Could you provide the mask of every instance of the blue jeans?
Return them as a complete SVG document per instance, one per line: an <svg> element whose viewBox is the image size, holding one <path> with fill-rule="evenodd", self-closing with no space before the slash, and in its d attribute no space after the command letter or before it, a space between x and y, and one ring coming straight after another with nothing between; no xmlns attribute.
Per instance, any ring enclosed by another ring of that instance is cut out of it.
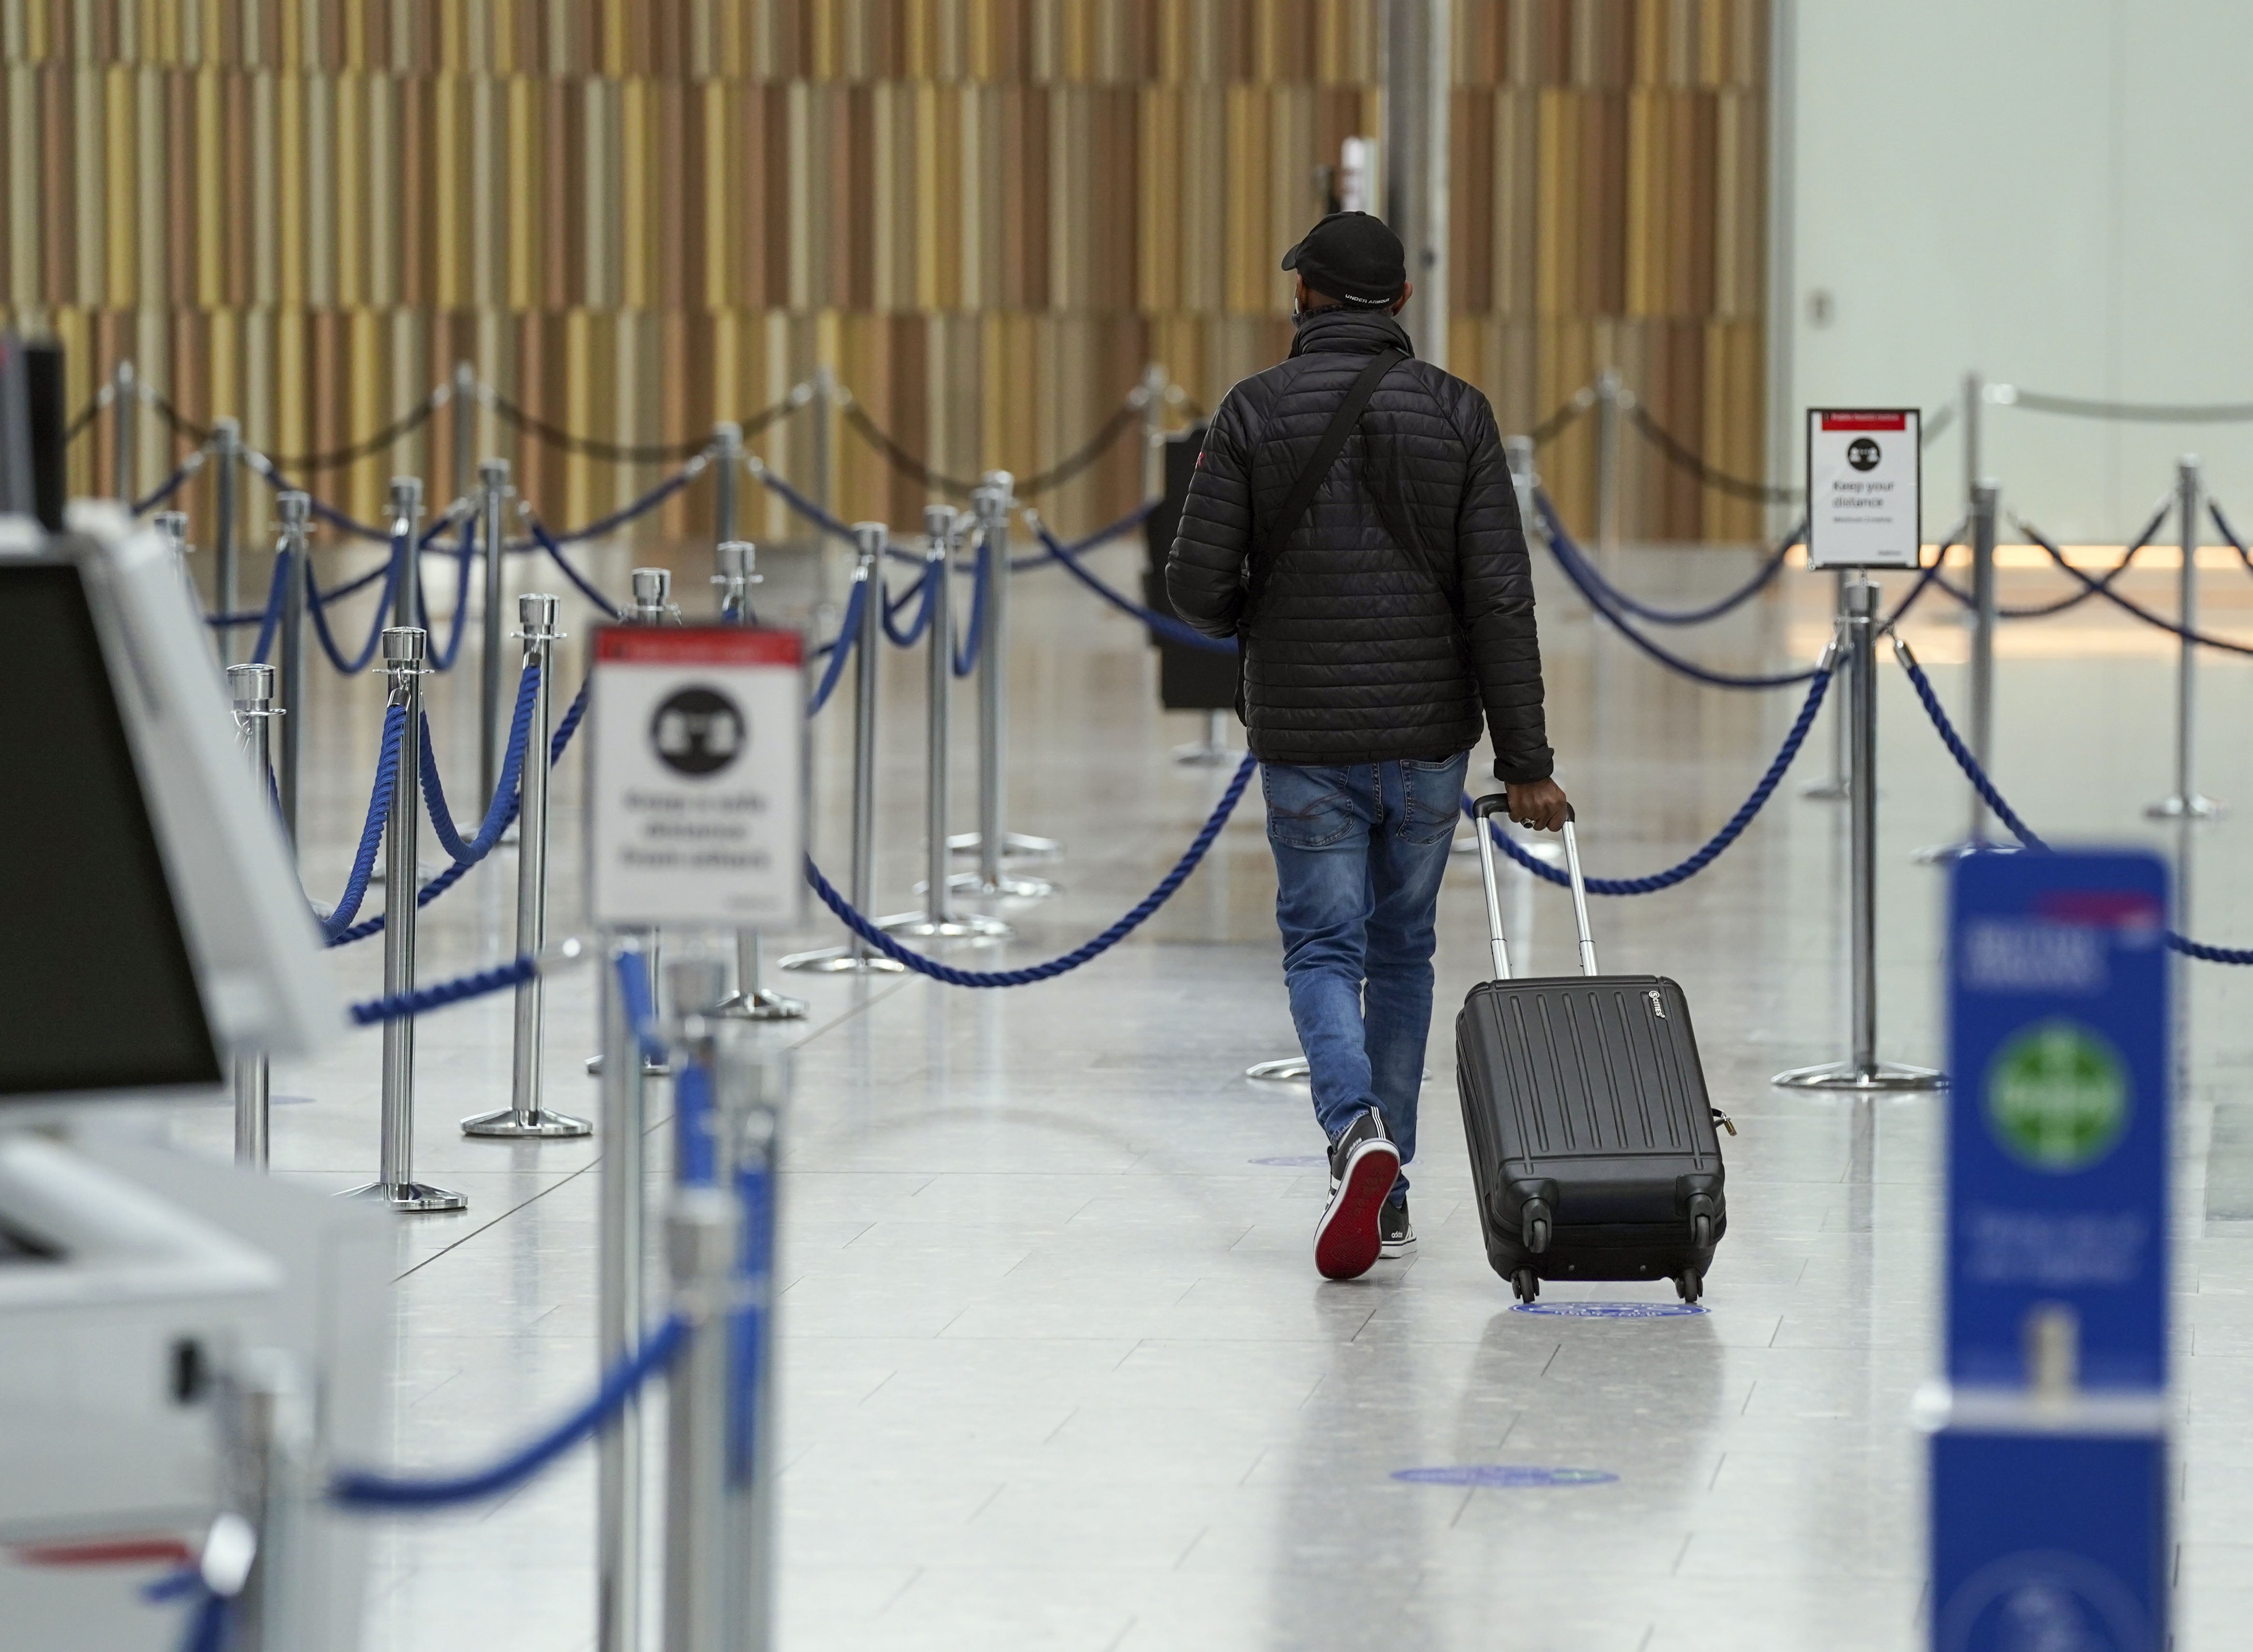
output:
<svg viewBox="0 0 2253 1652"><path fill-rule="evenodd" d="M1332 1143L1364 1110L1378 1108L1406 1164L1413 1157L1419 1094L1432 1009L1435 905L1455 828L1469 753L1439 761L1402 760L1343 766L1262 765L1268 833L1278 871L1277 917L1284 944L1284 968L1294 1025L1309 1067L1316 1118ZM1406 1174L1395 1183L1394 1198L1406 1196Z"/></svg>

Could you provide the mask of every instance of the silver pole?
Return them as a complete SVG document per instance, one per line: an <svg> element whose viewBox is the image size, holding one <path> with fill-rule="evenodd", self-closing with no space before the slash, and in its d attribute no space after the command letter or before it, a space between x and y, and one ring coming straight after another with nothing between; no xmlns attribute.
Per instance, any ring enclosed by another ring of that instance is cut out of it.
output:
<svg viewBox="0 0 2253 1652"><path fill-rule="evenodd" d="M888 538L888 527L878 521L854 524L857 558L854 579L862 588L860 626L856 640L852 828L848 900L855 910L866 915L873 903L876 716L884 591L880 562ZM883 973L904 972L905 966L873 951L856 932L845 945L796 954L783 960L784 970L823 972Z"/></svg>
<svg viewBox="0 0 2253 1652"><path fill-rule="evenodd" d="M1876 646L1879 586L1859 572L1846 587L1845 613L1841 626L1852 733L1850 746L1850 956L1852 1056L1847 1061L1788 1070L1770 1081L1784 1087L1866 1092L1924 1091L1946 1087L1946 1077L1929 1069L1879 1061L1877 1056L1876 872L1878 773ZM1827 653L1821 669L1831 669L1833 658Z"/></svg>
<svg viewBox="0 0 2253 1652"><path fill-rule="evenodd" d="M1963 388L1964 444L1964 474L1967 501L1971 499L1982 474L1982 444L1984 408L1986 403L1986 386L1983 375L1977 369L1966 373Z"/></svg>
<svg viewBox="0 0 2253 1652"><path fill-rule="evenodd" d="M950 939L1008 936L1008 925L981 915L953 913L948 910L951 709L953 656L951 583L952 554L964 517L951 506L934 504L924 510L926 550L923 571L929 617L924 641L926 668L926 844L925 903L923 910L882 919L879 925L889 932L926 938Z"/></svg>
<svg viewBox="0 0 2253 1652"><path fill-rule="evenodd" d="M1143 439L1142 496L1146 500L1160 497L1165 491L1163 408L1168 376L1164 366L1154 362L1147 366L1138 389Z"/></svg>
<svg viewBox="0 0 2253 1652"><path fill-rule="evenodd" d="M240 590L240 558L238 527L240 461L242 447L239 422L230 416L214 419L210 456L214 466L214 608L222 615L237 610ZM237 649L233 631L223 631L220 637L222 659L232 659Z"/></svg>
<svg viewBox="0 0 2253 1652"><path fill-rule="evenodd" d="M303 726L306 715L305 629L310 577L309 559L310 498L304 492L292 490L281 492L276 501L281 531L281 554L287 558L277 645L280 666L279 699L283 715L281 720L277 786L282 817L293 847L297 843Z"/></svg>
<svg viewBox="0 0 2253 1652"><path fill-rule="evenodd" d="M270 725L279 714L274 705L276 673L272 666L262 664L230 665L227 674L235 724L258 790L264 795L270 783ZM263 1170L269 1163L269 1064L263 1051L254 1055L237 1054L233 1060L235 1162Z"/></svg>
<svg viewBox="0 0 2253 1652"><path fill-rule="evenodd" d="M754 927L736 931L736 990L717 1003L717 1014L754 1021L802 1019L809 1008L805 1001L764 986L761 936ZM757 547L748 540L727 540L717 545L715 554L719 570L712 581L719 589L720 617L723 623L748 626L757 624L750 592L763 579L757 570Z"/></svg>
<svg viewBox="0 0 2253 1652"><path fill-rule="evenodd" d="M669 1376L666 1405L666 1516L664 1550L663 1645L667 1652L742 1652L747 1643L733 1635L729 1612L732 1564L729 1497L731 1398L730 1300L739 1246L739 1214L734 1197L716 1186L699 1184L676 1189L667 1219L667 1250L676 1306L694 1328ZM685 1049L676 1054L676 1064L689 1058Z"/></svg>
<svg viewBox="0 0 2253 1652"><path fill-rule="evenodd" d="M192 596L195 590L195 582L187 561L194 549L189 541L190 519L185 511L168 510L154 513L153 523L172 554L180 580Z"/></svg>
<svg viewBox="0 0 2253 1652"><path fill-rule="evenodd" d="M1972 561L1971 634L1970 650L1970 700L1966 732L1968 747L1983 768L1991 768L1992 756L1993 643L1998 616L1995 551L1999 511L1999 486L1991 480L1974 484L1968 521ZM1971 789L1969 827L1963 840L1918 850L1915 859L1929 864L1997 847L1989 841L1989 819L1985 803L1975 787Z"/></svg>
<svg viewBox="0 0 2253 1652"><path fill-rule="evenodd" d="M659 568L635 568L630 573L631 601L624 623L646 625L662 625L669 617L671 575L669 570Z"/></svg>
<svg viewBox="0 0 2253 1652"><path fill-rule="evenodd" d="M394 628L418 628L422 619L416 575L419 565L415 541L422 512L422 483L418 477L394 477L390 483L390 512L395 576L392 606Z"/></svg>
<svg viewBox="0 0 2253 1652"><path fill-rule="evenodd" d="M554 595L528 593L519 596L522 670L538 672L520 773L516 950L520 956L537 954L545 947L550 823L550 768L548 756L552 737L554 645L562 636L555 628L560 600ZM591 1133L589 1121L543 1107L544 989L538 973L515 987L511 1106L462 1120L463 1133L471 1137L512 1139L577 1138Z"/></svg>
<svg viewBox="0 0 2253 1652"><path fill-rule="evenodd" d="M714 445L717 451L715 465L715 547L736 539L737 491L743 455L742 426L733 422L722 422L715 426Z"/></svg>
<svg viewBox="0 0 2253 1652"><path fill-rule="evenodd" d="M478 398L476 373L471 363L458 360L454 372L451 394L452 420L452 492L457 497L468 494L471 485Z"/></svg>
<svg viewBox="0 0 2253 1652"><path fill-rule="evenodd" d="M397 777L385 832L386 886L384 983L387 996L410 992L415 986L417 929L417 847L421 814L420 767L427 633L418 627L392 627L382 631L381 642L389 683L388 705L405 711ZM383 1023L380 1175L377 1182L352 1190L352 1195L382 1200L391 1209L406 1213L465 1209L465 1195L415 1181L413 1172L415 1021L410 1016Z"/></svg>
<svg viewBox="0 0 2253 1652"><path fill-rule="evenodd" d="M980 826L976 833L957 834L949 840L952 851L978 854L978 871L955 875L949 886L960 893L1039 899L1055 894L1055 885L1043 879L1008 875L1001 865L1007 857L1055 857L1063 847L1053 839L1009 832L1007 827L1008 764L1008 705L1010 568L1009 518L1015 508L1014 477L1007 470L985 471L973 495L973 511L980 523L987 582L987 607L979 657Z"/></svg>
<svg viewBox="0 0 2253 1652"><path fill-rule="evenodd" d="M505 459L489 458L478 466L480 533L485 549L480 685L480 795L490 799L498 784L506 735L502 727L503 624L506 529L506 502L510 483L510 465Z"/></svg>
<svg viewBox="0 0 2253 1652"><path fill-rule="evenodd" d="M2171 795L2145 810L2147 817L2156 819L2202 819L2220 815L2222 805L2198 792L2194 780L2196 645L2187 634L2179 638L2174 790ZM2201 460L2194 454L2179 460L2177 485L2181 561L2179 575L2179 625L2185 634L2197 628L2197 583L2196 560L2202 491Z"/></svg>
<svg viewBox="0 0 2253 1652"><path fill-rule="evenodd" d="M1453 0L1387 0L1382 13L1383 86L1382 215L1400 234L1415 291L1402 317L1422 358L1442 368L1447 365L1447 275L1450 81Z"/></svg>
<svg viewBox="0 0 2253 1652"><path fill-rule="evenodd" d="M1617 575L1621 529L1621 379L1615 368L1606 368L1597 381L1597 543L1601 564L1608 575Z"/></svg>
<svg viewBox="0 0 2253 1652"><path fill-rule="evenodd" d="M813 498L825 512L835 514L833 448L834 434L834 413L837 401L837 386L834 369L827 364L817 366L813 376L813 397L810 464ZM823 542L823 536L817 531L817 544Z"/></svg>
<svg viewBox="0 0 2253 1652"><path fill-rule="evenodd" d="M598 1360L606 1370L637 1349L643 1333L642 1290L645 1130L644 1066L617 978L617 960L628 957L647 963L641 936L617 933L603 946L598 991L602 1033L601 1125L605 1145L598 1162ZM597 1652L633 1652L639 1643L643 1466L639 1404L630 1398L616 1419L597 1438Z"/></svg>
<svg viewBox="0 0 2253 1652"><path fill-rule="evenodd" d="M137 470L136 450L139 398L136 377L133 363L129 359L117 363L113 381L115 496L129 508L136 497Z"/></svg>

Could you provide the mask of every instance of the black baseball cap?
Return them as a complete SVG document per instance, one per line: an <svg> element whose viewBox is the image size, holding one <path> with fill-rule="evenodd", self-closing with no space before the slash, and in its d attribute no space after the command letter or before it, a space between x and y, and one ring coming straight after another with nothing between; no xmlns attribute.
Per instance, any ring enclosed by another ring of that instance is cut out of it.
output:
<svg viewBox="0 0 2253 1652"><path fill-rule="evenodd" d="M1378 218L1363 212L1336 212L1325 216L1283 256L1280 268L1301 275L1313 289L1350 305L1366 308L1386 308L1397 299L1406 280L1405 249L1399 237Z"/></svg>

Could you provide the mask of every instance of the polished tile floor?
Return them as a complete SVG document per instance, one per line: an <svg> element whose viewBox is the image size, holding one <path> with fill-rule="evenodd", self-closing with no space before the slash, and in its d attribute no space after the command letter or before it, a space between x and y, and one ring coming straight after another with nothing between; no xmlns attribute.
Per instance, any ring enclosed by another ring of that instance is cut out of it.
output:
<svg viewBox="0 0 2253 1652"><path fill-rule="evenodd" d="M1484 1264L1471 1208L1445 1016L1482 965L1475 861L1459 862L1443 896L1439 1024L1416 1185L1419 1253L1344 1286L1318 1281L1308 1243L1325 1184L1303 1090L1245 1081L1245 1063L1292 1052L1256 787L1199 872L1141 932L1100 962L1051 983L1008 993L792 977L813 1015L764 1035L798 1052L784 1191L779 1644L791 1649L1492 1649L1594 1652L1754 1648L1895 1650L1922 1644L1922 1471L1908 1402L1935 1362L1939 1104L1928 1097L1856 1104L1770 1089L1773 1070L1845 1053L1842 812L1798 795L1831 761L1824 726L1761 822L1709 872L1671 894L1597 905L1605 959L1681 978L1697 1010L1712 1088L1743 1132L1729 1142L1732 1223L1703 1316L1608 1320L1521 1313ZM570 1403L593 1379L595 1142L522 1147L464 1140L455 1121L506 1101L509 1011L492 1000L421 1024L417 1173L470 1194L466 1213L400 1220L394 1326L394 1456L426 1466L479 1460ZM1196 720L1156 709L1152 659L1133 626L1051 571L1017 584L1011 824L1064 840L1058 899L1004 906L1019 938L966 954L981 965L1050 957L1097 931L1156 881L1210 808L1228 772L1172 763ZM1998 701L2000 782L2044 831L2194 854L2193 932L2253 944L2251 673L2237 658L2202 662L2203 784L2240 811L2180 844L2139 817L2168 784L2174 656L2159 635L2087 610L2005 634ZM2253 1223L2206 1214L2210 1137L2218 1212L2247 1217L2243 1084L2253 1063L2247 974L2194 968L2179 1143L2179 1648L2242 1647L2253 1600ZM1552 729L1596 872L1636 873L1673 862L1726 817L1775 749L1797 698L1690 687L1601 632L1543 571ZM367 1643L378 1652L564 1652L592 1645L591 1462L583 1452L496 1506L387 1524L375 1551ZM1965 794L1890 662L1883 672L1882 1046L1890 1057L1935 1061L1940 880L1909 853L1961 831ZM366 1181L375 1163L377 1042L364 1033L278 1077L276 1171L323 1188ZM376 745L373 687L321 677L306 875L317 895L341 883ZM910 905L921 828L920 663L887 659L882 772L883 910ZM1736 669L1811 658L1825 631L1829 580L1794 572L1779 592L1672 645ZM472 875L426 923L426 971L446 973L505 952L514 886L513 862ZM591 1112L589 976L555 980L547 1038L551 1105ZM1734 583L1748 553L1633 551L1616 572L1643 596L1686 602ZM1570 968L1570 917L1561 896L1510 874L1509 917L1526 969ZM819 724L820 854L841 873L845 716ZM578 922L576 761L559 781L558 930ZM1963 636L1933 603L1911 630L1944 695L1961 701ZM2233 568L2208 575L2209 623L2253 636L2253 582ZM433 692L448 773L467 772L467 675ZM1671 1300L1668 1288L1551 1288L1545 1300ZM341 960L355 996L378 986L374 949ZM184 1117L182 1141L220 1147L225 1119ZM1481 1466L1594 1472L1540 1475L1399 1475ZM2009 601L2050 593L2051 575L2011 573ZM1140 553L1120 547L1097 561L1123 585ZM778 569L777 603L807 587L803 565ZM2163 571L2124 587L2165 608ZM594 559L606 585L623 587L622 551ZM682 552L683 590L701 599L699 554Z"/></svg>

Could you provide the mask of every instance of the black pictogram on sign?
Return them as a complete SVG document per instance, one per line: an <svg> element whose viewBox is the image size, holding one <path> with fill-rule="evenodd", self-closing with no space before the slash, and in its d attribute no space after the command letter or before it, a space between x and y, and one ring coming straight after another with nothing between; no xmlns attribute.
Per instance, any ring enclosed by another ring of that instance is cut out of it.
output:
<svg viewBox="0 0 2253 1652"><path fill-rule="evenodd" d="M1846 457L1851 466L1859 471L1867 471L1875 468L1880 462L1881 455L1879 444L1871 437L1864 436L1854 439L1846 448Z"/></svg>
<svg viewBox="0 0 2253 1652"><path fill-rule="evenodd" d="M651 724L651 741L659 757L676 772L700 777L715 773L733 763L747 744L748 730L743 714L731 699L710 687L691 687L674 693L659 705Z"/></svg>

